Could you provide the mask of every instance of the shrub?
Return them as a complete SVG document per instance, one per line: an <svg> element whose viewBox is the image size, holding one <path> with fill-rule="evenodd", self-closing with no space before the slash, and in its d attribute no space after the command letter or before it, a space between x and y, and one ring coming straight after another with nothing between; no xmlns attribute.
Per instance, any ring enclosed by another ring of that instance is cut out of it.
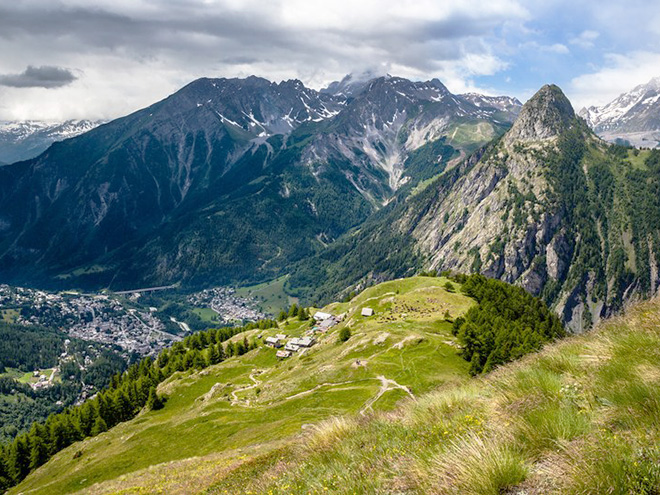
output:
<svg viewBox="0 0 660 495"><path fill-rule="evenodd" d="M347 327L343 327L339 332L338 338L338 342L342 343L348 341L351 336L351 332L349 328Z"/></svg>

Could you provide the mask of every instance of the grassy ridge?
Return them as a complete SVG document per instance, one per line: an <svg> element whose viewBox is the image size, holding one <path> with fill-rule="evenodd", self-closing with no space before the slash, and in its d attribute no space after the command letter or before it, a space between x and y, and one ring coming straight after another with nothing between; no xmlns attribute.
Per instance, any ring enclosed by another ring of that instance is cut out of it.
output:
<svg viewBox="0 0 660 495"><path fill-rule="evenodd" d="M570 338L462 386L431 393L388 414L377 414L369 418L339 418L326 421L305 437L274 454L254 457L248 462L237 463L205 493L444 493L477 494L521 493L540 494L656 494L660 486L660 299L634 307L625 318L613 319L589 335Z"/></svg>
<svg viewBox="0 0 660 495"><path fill-rule="evenodd" d="M375 411L391 411L400 399L418 396L438 387L468 381L468 364L459 355L446 313L455 318L465 313L476 302L462 294L449 292L443 287L447 280L442 278L416 277L384 283L368 290L349 302L336 304L326 308L336 314L346 313L345 320L306 354L283 361L276 360L273 349L263 347L197 372L178 373L159 386L159 393L169 397L164 409L145 413L98 436L78 443L61 452L14 489L11 493L69 493L78 491L106 493L141 485L146 492L187 493L212 485L214 473L252 456L265 454L281 447L283 441L296 437L324 419L347 414L368 415ZM278 329L248 333L248 338L282 332L293 336L302 335L310 323L290 319ZM337 342L337 333L345 326L351 327L352 337L342 345ZM360 317L360 309L366 306L376 309L376 317ZM174 466L187 466L182 473L173 474ZM193 457L203 457L198 463L190 464ZM112 481L123 473L127 477ZM243 339L245 333L234 338Z"/></svg>

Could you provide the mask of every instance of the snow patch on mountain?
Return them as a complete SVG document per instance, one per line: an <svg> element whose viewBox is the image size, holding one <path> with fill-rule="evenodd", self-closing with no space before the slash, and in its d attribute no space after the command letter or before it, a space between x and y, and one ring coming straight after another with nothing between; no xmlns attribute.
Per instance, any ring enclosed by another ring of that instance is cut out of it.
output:
<svg viewBox="0 0 660 495"><path fill-rule="evenodd" d="M63 122L24 121L18 122L0 122L0 162L10 163L35 157L44 151L54 142L74 137L89 131L103 123L102 121L79 120L70 120Z"/></svg>
<svg viewBox="0 0 660 495"><path fill-rule="evenodd" d="M611 141L627 142L635 146L644 147L657 147L660 134L660 78L654 78L646 84L638 85L630 91L622 94L604 106L592 106L581 110L579 114L601 138Z"/></svg>

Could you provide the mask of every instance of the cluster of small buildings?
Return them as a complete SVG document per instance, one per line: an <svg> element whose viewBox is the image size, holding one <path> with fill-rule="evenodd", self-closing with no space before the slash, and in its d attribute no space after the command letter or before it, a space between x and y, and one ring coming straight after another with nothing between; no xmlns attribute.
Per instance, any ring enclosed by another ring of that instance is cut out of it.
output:
<svg viewBox="0 0 660 495"><path fill-rule="evenodd" d="M156 308L142 311L126 307L117 299L106 294L82 294L71 292L54 293L5 285L0 285L0 306L16 308L16 323L24 325L40 325L53 328L59 328L70 336L86 340L117 345L126 351L146 355L154 355L179 338L166 332L165 324L156 316Z"/></svg>
<svg viewBox="0 0 660 495"><path fill-rule="evenodd" d="M174 341L180 340L180 337L167 333L161 320L151 312L139 311L132 308L126 311L112 314L101 312L92 315L91 320L83 318L76 324L69 327L67 331L69 335L86 340L117 345L130 352L135 352L141 355L155 355L162 349L169 346Z"/></svg>
<svg viewBox="0 0 660 495"><path fill-rule="evenodd" d="M316 322L316 325L312 329L313 332L319 331L322 332L326 332L330 329L338 324L341 320L341 318L321 311L317 311L313 316L313 318Z"/></svg>
<svg viewBox="0 0 660 495"><path fill-rule="evenodd" d="M52 378L56 372L54 371L51 372L51 376L50 378L44 374L37 370L33 372L33 377L38 379L36 382L28 382L30 386L33 390L38 390L47 388L53 385Z"/></svg>
<svg viewBox="0 0 660 495"><path fill-rule="evenodd" d="M265 338L265 344L268 346L279 349L276 354L277 358L284 359L290 357L295 353L302 349L303 350L311 348L316 342L316 340L310 336L290 338L286 343L287 336L284 334L278 334L275 336Z"/></svg>
<svg viewBox="0 0 660 495"><path fill-rule="evenodd" d="M255 298L239 296L233 288L227 287L218 287L216 288L206 289L200 292L193 294L188 297L188 302L194 306L202 308L209 307L218 314L218 318L225 323L229 323L237 321L257 321L265 318L268 316L257 308L258 304Z"/></svg>
<svg viewBox="0 0 660 495"><path fill-rule="evenodd" d="M342 320L341 316L336 316L329 313L318 311L313 316L315 323L314 327L306 332L305 337L294 337L287 340L287 335L283 334L267 337L265 340L265 345L278 349L276 356L281 359L285 359L300 351L303 352L316 344L315 334L320 333L324 333L336 325Z"/></svg>

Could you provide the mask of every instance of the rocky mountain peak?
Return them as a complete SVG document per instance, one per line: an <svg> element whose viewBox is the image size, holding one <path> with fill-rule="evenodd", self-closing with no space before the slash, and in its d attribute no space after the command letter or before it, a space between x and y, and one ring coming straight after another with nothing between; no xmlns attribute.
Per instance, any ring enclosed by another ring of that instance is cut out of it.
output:
<svg viewBox="0 0 660 495"><path fill-rule="evenodd" d="M530 99L524 104L518 117L513 126L506 136L507 142L522 141L540 141L554 138L570 127L574 120L575 113L570 102L558 86L554 85L545 85Z"/></svg>
<svg viewBox="0 0 660 495"><path fill-rule="evenodd" d="M602 139L613 142L621 142L640 147L657 147L660 140L660 78L656 77L644 84L639 85L628 92L623 93L610 102L602 106L591 106L581 110L579 114Z"/></svg>

